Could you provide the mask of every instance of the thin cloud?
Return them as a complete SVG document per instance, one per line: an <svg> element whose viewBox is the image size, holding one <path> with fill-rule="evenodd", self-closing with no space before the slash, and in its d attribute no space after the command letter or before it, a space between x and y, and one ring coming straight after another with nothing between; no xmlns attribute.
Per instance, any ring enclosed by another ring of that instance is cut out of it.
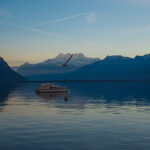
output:
<svg viewBox="0 0 150 150"><path fill-rule="evenodd" d="M144 27L140 29L134 31L134 32L139 33L143 33L147 31L150 31L150 25L145 27Z"/></svg>
<svg viewBox="0 0 150 150"><path fill-rule="evenodd" d="M140 4L145 5L150 4L150 0L115 0L113 1L120 2L131 4L137 4L140 5L138 4L142 5Z"/></svg>
<svg viewBox="0 0 150 150"><path fill-rule="evenodd" d="M86 20L88 23L92 23L96 22L97 18L97 16L95 12L91 12L86 18Z"/></svg>
<svg viewBox="0 0 150 150"><path fill-rule="evenodd" d="M22 13L24 14L21 14L19 15L23 17L29 14L26 12Z"/></svg>
<svg viewBox="0 0 150 150"><path fill-rule="evenodd" d="M34 32L41 33L42 34L54 36L58 38L67 39L67 40L71 38L70 37L64 36L64 35L52 32L49 32L41 30L34 28L23 26L22 26L15 24L9 23L1 21L0 20L0 24L4 24L16 27L22 29Z"/></svg>
<svg viewBox="0 0 150 150"><path fill-rule="evenodd" d="M142 4L150 4L150 1L148 0L130 0L131 3L132 2ZM129 0L128 0L128 1L129 1Z"/></svg>
<svg viewBox="0 0 150 150"><path fill-rule="evenodd" d="M150 31L150 25L148 26L144 26L146 27L141 28L134 30L136 29L130 30L128 30L123 32L125 36L126 35L130 35L135 34L144 33Z"/></svg>
<svg viewBox="0 0 150 150"><path fill-rule="evenodd" d="M2 17L8 19L12 19L13 17L12 13L7 9L1 8L0 9L0 17Z"/></svg>
<svg viewBox="0 0 150 150"><path fill-rule="evenodd" d="M35 25L36 26L41 26L53 23L61 22L67 20L68 20L79 17L88 15L89 14L91 13L89 12L85 12L87 13L83 13L76 15L68 17L58 19L45 22Z"/></svg>
<svg viewBox="0 0 150 150"><path fill-rule="evenodd" d="M93 42L89 41L83 41L83 43L89 46L97 46L97 44Z"/></svg>
<svg viewBox="0 0 150 150"><path fill-rule="evenodd" d="M121 36L129 36L137 34L141 34L147 32L149 32L150 30L150 25L146 26L142 28L141 28L137 29L139 28L135 29L131 29L121 30L113 31L115 30L111 31L108 31L110 35L111 32L111 34L115 34Z"/></svg>

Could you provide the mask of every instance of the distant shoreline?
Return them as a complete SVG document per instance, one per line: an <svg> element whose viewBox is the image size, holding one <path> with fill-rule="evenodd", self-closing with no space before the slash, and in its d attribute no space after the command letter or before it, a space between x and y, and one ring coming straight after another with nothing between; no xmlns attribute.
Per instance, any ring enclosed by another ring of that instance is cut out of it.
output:
<svg viewBox="0 0 150 150"><path fill-rule="evenodd" d="M30 83L36 83L51 82L150 82L150 79L144 79L142 80L43 80L29 81L26 82Z"/></svg>

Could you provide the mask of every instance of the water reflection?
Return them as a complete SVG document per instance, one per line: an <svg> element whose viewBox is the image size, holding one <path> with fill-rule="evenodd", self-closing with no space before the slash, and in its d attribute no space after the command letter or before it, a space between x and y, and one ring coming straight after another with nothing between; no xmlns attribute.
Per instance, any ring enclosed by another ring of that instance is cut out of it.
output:
<svg viewBox="0 0 150 150"><path fill-rule="evenodd" d="M66 93L64 92L60 92L58 93L38 93L38 94L42 99L47 100L54 100L58 98L64 98L64 101L68 101L68 97Z"/></svg>
<svg viewBox="0 0 150 150"><path fill-rule="evenodd" d="M76 101L80 100L84 101L86 98L90 99L94 99L96 104L97 103L102 102L102 101L106 103L115 103L122 104L130 102L133 103L137 102L138 103L142 105L143 103L145 104L149 104L150 100L150 82L100 82L96 83L82 83L68 84L67 86L71 89L72 95L72 97L76 97ZM81 97L83 99L78 99L77 97ZM92 102L92 100L87 102Z"/></svg>
<svg viewBox="0 0 150 150"><path fill-rule="evenodd" d="M59 83L63 85L60 86L66 86L71 90L71 94L69 96L69 101L65 106L62 101L56 99L59 97L55 97L55 101L52 102L54 103L49 103L49 106L58 107L63 109L64 108L73 109L100 108L106 108L110 110L113 109L120 107L122 110L121 106L126 106L127 108L134 107L137 109L145 109L149 112L150 100L150 91L149 93L150 87L150 82L104 82L92 83L89 82L85 83ZM48 106L48 103L45 101L47 104Z"/></svg>
<svg viewBox="0 0 150 150"><path fill-rule="evenodd" d="M3 86L5 85L1 86L0 84L0 113L2 111L4 106L8 104L7 103L9 96L12 91L15 91L13 90L17 87L15 86L21 86L19 85L14 85L8 86L10 85L6 86L7 85Z"/></svg>
<svg viewBox="0 0 150 150"><path fill-rule="evenodd" d="M30 83L21 85L11 89L6 88L0 95L0 101L2 105L0 105L1 112L0 115L0 149L13 150L11 149L20 150L32 149L40 150L42 149L47 150L51 149L56 150L62 149L63 150L69 149L74 150L78 149L87 150L85 149L93 150L93 149L97 150L101 149L106 150L121 150L126 149L130 150L137 149L144 150L150 147L149 139L150 135L150 130L149 126L150 122L150 114L149 116L150 108L150 82L106 82L92 83L88 83L58 83L62 86L67 86L71 92L65 100L64 102L64 95L37 95L35 91L40 85L39 83L30 84Z"/></svg>
<svg viewBox="0 0 150 150"><path fill-rule="evenodd" d="M4 88L0 90L0 100L1 106L6 104L6 102L8 99L8 95L20 96L20 98L27 102L27 100L41 102L48 104L49 101L49 104L53 103L58 104L57 107L61 107L61 109L64 102L68 102L65 106L65 108L83 109L87 107L87 106L94 107L98 107L105 104L105 107L111 107L112 105L129 106L149 106L150 104L150 82L97 82L99 83L91 82L83 83L77 82L79 83L61 83L60 82L61 86L66 86L70 89L71 93L68 96L64 93L51 94L47 93L40 93L38 96L35 92L35 89L41 85L38 83L30 83L17 86L9 88ZM59 99L63 99L63 102L62 100Z"/></svg>

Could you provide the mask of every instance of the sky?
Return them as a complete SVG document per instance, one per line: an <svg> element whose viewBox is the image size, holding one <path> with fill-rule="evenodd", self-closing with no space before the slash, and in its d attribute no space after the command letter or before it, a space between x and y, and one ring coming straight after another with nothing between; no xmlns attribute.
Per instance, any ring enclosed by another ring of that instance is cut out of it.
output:
<svg viewBox="0 0 150 150"><path fill-rule="evenodd" d="M108 55L120 55L132 57L138 55L142 55L150 53L150 4L150 0L12 0L0 0L0 55L7 61L9 65L14 66L20 65L26 62L35 63L43 61L47 59L55 57L59 53L83 53L89 57L97 57L102 59Z"/></svg>

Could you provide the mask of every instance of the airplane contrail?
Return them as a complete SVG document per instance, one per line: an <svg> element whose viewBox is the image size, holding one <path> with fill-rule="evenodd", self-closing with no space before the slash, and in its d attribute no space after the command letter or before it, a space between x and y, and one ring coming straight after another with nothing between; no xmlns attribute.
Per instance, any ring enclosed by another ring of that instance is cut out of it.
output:
<svg viewBox="0 0 150 150"><path fill-rule="evenodd" d="M49 32L45 31L30 27L22 26L15 24L6 22L0 21L0 24L4 24L16 27L22 29L30 31L39 33L47 35L50 35L60 38L69 40L67 39L70 39L70 37L64 36L64 35L52 32Z"/></svg>
<svg viewBox="0 0 150 150"><path fill-rule="evenodd" d="M35 25L36 26L41 26L53 23L55 23L67 20L75 18L82 16L84 16L90 14L90 12L85 12L87 13L83 13L76 15L68 17L58 19L45 22Z"/></svg>

